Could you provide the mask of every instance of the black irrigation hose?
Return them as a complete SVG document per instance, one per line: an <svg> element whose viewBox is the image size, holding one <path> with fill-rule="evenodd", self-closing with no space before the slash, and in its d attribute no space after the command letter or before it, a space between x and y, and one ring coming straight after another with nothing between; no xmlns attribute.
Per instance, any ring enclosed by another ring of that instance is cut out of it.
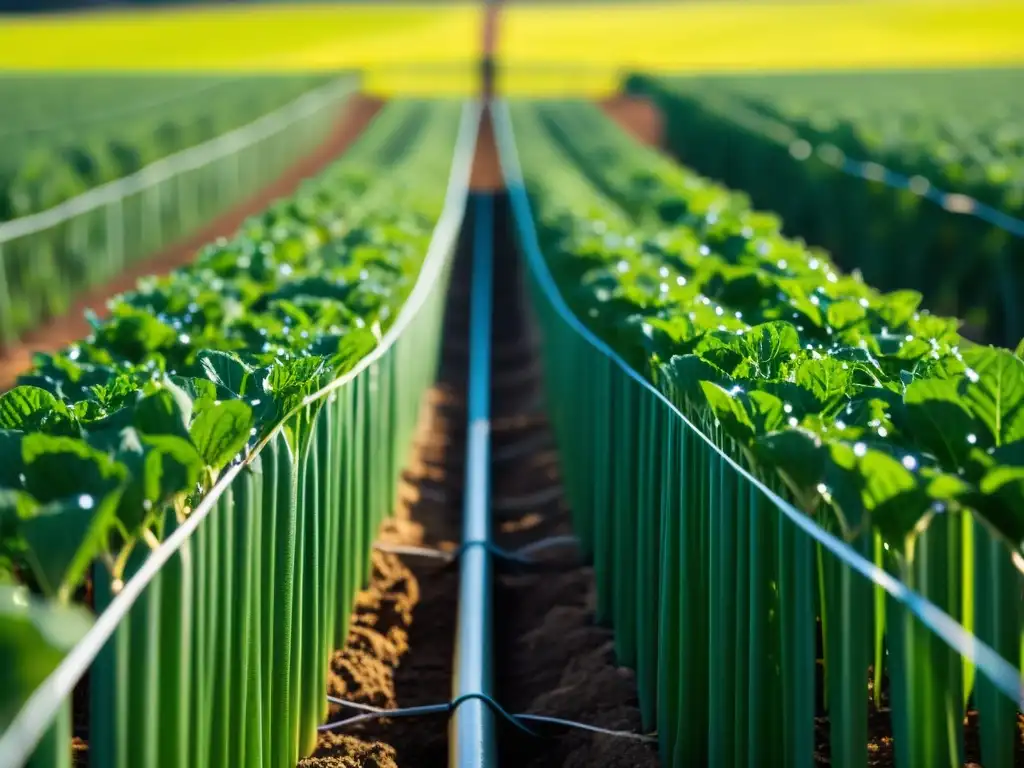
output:
<svg viewBox="0 0 1024 768"><path fill-rule="evenodd" d="M471 700L480 700L493 712L522 732L532 737L541 737L541 735L527 727L524 722L547 724L582 730L613 737L651 743L657 742L657 734L639 734L629 731L613 730L566 719L528 713L510 714L492 697L478 693L468 693L460 696L447 703L404 708L386 709L352 702L328 695L328 701L336 705L361 711L362 714L327 723L319 727L320 732L334 730L361 723L383 718L412 717L439 714L451 714L457 710L462 703Z"/></svg>

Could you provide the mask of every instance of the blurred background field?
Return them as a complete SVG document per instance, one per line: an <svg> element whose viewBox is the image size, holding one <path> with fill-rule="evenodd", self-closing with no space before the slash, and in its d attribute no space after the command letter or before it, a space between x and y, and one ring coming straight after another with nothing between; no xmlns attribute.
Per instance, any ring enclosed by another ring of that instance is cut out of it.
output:
<svg viewBox="0 0 1024 768"><path fill-rule="evenodd" d="M576 93L590 95L608 93L617 86L622 70L668 73L953 66L971 67L1024 64L1024 4L1015 0L978 0L968 3L939 0L868 0L840 3L745 0L699 0L695 2L622 4L511 3L504 7L498 50L503 69L501 87L510 94ZM306 4L298 3L103 11L99 13L9 18L0 23L0 70L48 72L128 71L194 72L366 70L366 89L379 94L410 92L464 94L473 87L482 7L475 4Z"/></svg>

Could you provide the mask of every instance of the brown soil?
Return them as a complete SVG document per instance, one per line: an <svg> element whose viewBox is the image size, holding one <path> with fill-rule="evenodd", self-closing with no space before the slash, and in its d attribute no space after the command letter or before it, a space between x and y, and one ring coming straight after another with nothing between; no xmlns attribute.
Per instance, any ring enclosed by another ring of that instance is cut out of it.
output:
<svg viewBox="0 0 1024 768"><path fill-rule="evenodd" d="M494 135L491 117L490 108L486 107L482 113L481 124L471 174L470 186L472 190L480 192L495 192L504 188L504 182Z"/></svg>
<svg viewBox="0 0 1024 768"><path fill-rule="evenodd" d="M604 101L600 105L604 112L627 132L643 144L657 148L662 148L664 138L664 120L658 107L647 98L623 94L619 94Z"/></svg>
<svg viewBox="0 0 1024 768"><path fill-rule="evenodd" d="M642 732L633 671L616 666L611 630L594 624L594 573L571 547L547 550L536 567L505 571L497 581L495 612L497 616L495 659L499 699L508 710L556 717L621 731ZM506 288L496 296L494 348L507 363L495 370L493 499L497 517L495 535L500 546L514 549L547 537L572 533L567 508L561 495L539 503L523 503L525 498L560 485L557 453L546 417L538 410L539 368L528 382L521 377L502 377L502 371L525 369L535 356L533 341L536 333L524 315L518 262L513 251L509 217L504 211L497 216L499 231L495 283ZM645 768L659 765L655 745L576 730L535 726L543 738L532 739L505 728L501 746L504 765L539 768L596 766ZM516 457L516 448L525 445L531 449Z"/></svg>
<svg viewBox="0 0 1024 768"><path fill-rule="evenodd" d="M127 270L101 287L80 297L65 315L53 319L25 336L17 347L4 351L0 357L0 390L5 390L14 384L18 375L30 367L33 353L39 351L56 351L88 335L90 328L84 317L85 310L91 308L102 317L106 312L106 302L114 296L134 287L141 277L167 273L190 262L199 248L219 237L233 235L247 217L263 210L274 200L291 194L303 180L315 174L337 157L356 139L380 109L384 102L358 93L351 97L341 109L336 128L320 146L299 160L274 182L224 213L186 238L170 245L152 256L134 264Z"/></svg>

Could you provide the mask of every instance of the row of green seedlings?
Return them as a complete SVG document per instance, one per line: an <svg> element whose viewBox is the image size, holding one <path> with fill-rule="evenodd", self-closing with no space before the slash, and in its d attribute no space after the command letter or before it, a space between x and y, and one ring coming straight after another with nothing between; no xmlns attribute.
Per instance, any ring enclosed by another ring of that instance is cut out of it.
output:
<svg viewBox="0 0 1024 768"><path fill-rule="evenodd" d="M405 442L410 438L422 392L429 382L441 311L432 298L410 334L349 384L333 392L330 385L354 369L391 329L415 284L441 209L459 118L458 106L397 102L387 107L339 163L244 225L235 237L205 247L192 265L116 298L88 338L56 354L37 354L33 368L0 398L0 497L0 664L8 683L0 687L0 735L30 695L165 538L217 495L216 509L149 587L97 659L90 673L87 712L75 712L75 723L86 722L91 764L110 766L293 765L316 745L316 727L328 712L324 694L327 653L344 642L352 599L367 577L369 548L378 522L389 510ZM70 765L71 706L69 701L37 752L34 765Z"/></svg>
<svg viewBox="0 0 1024 768"><path fill-rule="evenodd" d="M277 77L183 78L121 76L84 78L13 79L0 85L13 114L4 126L5 144L0 160L0 222L45 211L98 186L129 175L162 158L214 138L247 123L330 81L327 74Z"/></svg>
<svg viewBox="0 0 1024 768"><path fill-rule="evenodd" d="M916 292L879 293L854 274L842 274L826 253L784 236L778 217L752 210L745 195L723 188L634 143L593 107L579 104L521 105L513 111L526 184L534 205L542 249L563 296L579 319L662 392L719 447L818 522L932 601L1018 668L1021 651L1020 575L1024 534L1024 344L1015 351L973 344L958 335L958 321L928 313ZM882 591L861 590L855 608L837 598L818 553L816 601L825 650L826 699L845 683L853 686L852 717L866 722L866 667L851 682L829 675L835 640L873 650L871 686L876 707L889 686L898 765L962 764L966 708L981 710L982 754L986 765L1013 765L1017 702L1002 695L972 665L910 621L904 628L888 618ZM867 739L847 755L832 753L835 764L864 765Z"/></svg>
<svg viewBox="0 0 1024 768"><path fill-rule="evenodd" d="M901 143L887 150L852 138L870 131L872 123L856 121L815 128L779 118L764 98L745 98L745 89L764 95L785 90L785 84L756 86L726 79L699 81L639 77L632 80L631 89L653 98L666 117L668 147L684 162L700 172L748 192L757 205L780 213L789 233L826 248L845 266L860 269L869 283L887 290L909 285L921 291L932 309L964 318L974 339L1012 346L1024 333L1024 314L1019 301L1024 282L1019 266L1024 251L1017 221L1024 211L1024 190L1006 170L1018 161L1011 146L996 145L973 165L966 157L948 161L949 147L932 144ZM847 159L874 163L861 168L866 178L846 172ZM941 124L942 108L937 105L921 119L929 125ZM887 166L910 178L886 184ZM996 209L982 212L967 194L988 202ZM931 200L932 184L954 194ZM802 82L792 88L812 87Z"/></svg>
<svg viewBox="0 0 1024 768"><path fill-rule="evenodd" d="M851 157L876 162L908 176L921 176L945 189L958 192L1012 214L1024 213L1024 189L1018 181L1024 166L1024 133L1020 121L1024 111L1024 74L1019 69L942 72L794 74L767 77L719 76L707 78L662 77L659 82L680 92L717 94L791 127L813 145L829 143Z"/></svg>
<svg viewBox="0 0 1024 768"><path fill-rule="evenodd" d="M24 334L50 318L62 316L85 289L100 287L130 264L189 234L229 206L271 181L323 137L337 118L336 106L354 86L354 81L311 77L216 79L201 91L193 81L194 102L176 100L140 114L123 113L118 120L64 132L34 132L27 126L12 125L0 159L0 344L15 346ZM213 152L199 166L188 169L164 167L144 183L110 188L105 203L95 196L76 212L57 207L97 187L135 174L176 153L222 137L291 104L293 116L301 105L320 106L265 131L249 130L250 142ZM83 93L109 89L129 97L160 90L159 82L127 78L76 81L72 88ZM36 96L47 103L66 95L71 81L60 79L36 85ZM0 86L16 104L30 99L21 81Z"/></svg>

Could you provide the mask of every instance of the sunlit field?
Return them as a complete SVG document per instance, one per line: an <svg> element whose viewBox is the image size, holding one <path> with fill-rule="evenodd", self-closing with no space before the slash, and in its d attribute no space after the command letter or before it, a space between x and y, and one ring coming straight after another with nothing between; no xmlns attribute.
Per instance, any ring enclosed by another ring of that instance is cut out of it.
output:
<svg viewBox="0 0 1024 768"><path fill-rule="evenodd" d="M974 0L968 3L939 0L869 0L838 3L707 0L699 2L597 5L513 4L504 7L499 40L505 90L514 93L566 92L594 93L614 89L621 70L680 72L1010 65L1024 63L1024 4L1015 0ZM0 68L8 70L129 70L186 71L366 69L369 90L465 92L474 82L470 65L479 50L480 9L475 5L441 6L309 5L234 7L212 10L178 9L144 13L124 11L10 20L0 25Z"/></svg>

